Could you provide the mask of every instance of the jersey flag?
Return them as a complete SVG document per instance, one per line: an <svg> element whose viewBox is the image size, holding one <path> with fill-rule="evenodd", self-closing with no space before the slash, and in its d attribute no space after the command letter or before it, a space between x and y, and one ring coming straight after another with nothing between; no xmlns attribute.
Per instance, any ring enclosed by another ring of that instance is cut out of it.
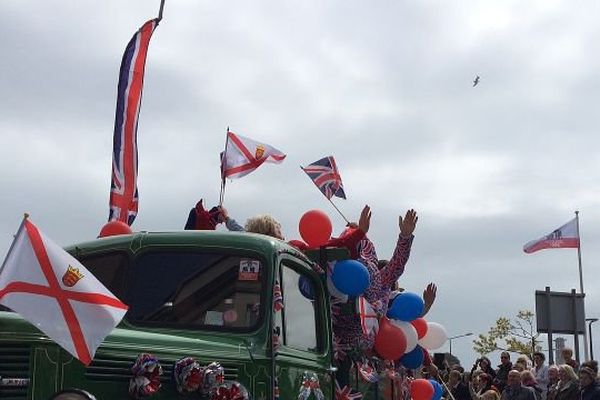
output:
<svg viewBox="0 0 600 400"><path fill-rule="evenodd" d="M301 167L324 195L329 199L334 196L346 199L345 193L343 187L341 177L338 171L334 156L329 156L321 159L310 164L305 167Z"/></svg>
<svg viewBox="0 0 600 400"><path fill-rule="evenodd" d="M226 150L221 155L221 169L223 178L240 178L254 171L264 163L280 163L285 159L286 155L279 150L269 145L255 141L228 131L227 136Z"/></svg>
<svg viewBox="0 0 600 400"><path fill-rule="evenodd" d="M97 349L106 337L122 319L128 308L106 288L77 260L48 238L29 220L25 219L18 232L0 271L0 303L16 312L39 329L50 338L86 365L90 364Z"/></svg>
<svg viewBox="0 0 600 400"><path fill-rule="evenodd" d="M543 249L554 248L579 248L580 244L580 240L577 225L577 218L573 219L544 237L529 242L524 245L523 250L526 253L532 253Z"/></svg>
<svg viewBox="0 0 600 400"><path fill-rule="evenodd" d="M152 19L145 23L134 35L128 44L123 55L119 76L113 143L113 157L108 221L117 220L131 225L137 216L139 199L137 185L138 163L137 135L138 121L141 104L145 65L149 42L153 32L158 24L158 19Z"/></svg>

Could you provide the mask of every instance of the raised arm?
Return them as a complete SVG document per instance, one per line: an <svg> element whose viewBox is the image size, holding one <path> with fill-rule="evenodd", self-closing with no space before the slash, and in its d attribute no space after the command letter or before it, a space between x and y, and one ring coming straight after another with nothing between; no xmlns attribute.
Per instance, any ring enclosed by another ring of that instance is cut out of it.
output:
<svg viewBox="0 0 600 400"><path fill-rule="evenodd" d="M226 208L222 206L220 206L221 215L223 220L224 221L226 226L229 231L237 231L241 232L245 231L244 227L239 224L236 220L230 217L229 218L228 212Z"/></svg>
<svg viewBox="0 0 600 400"><path fill-rule="evenodd" d="M429 283L423 293L424 307L423 313L422 313L421 317L424 317L429 311L436 298L437 290L437 286L433 283Z"/></svg>
<svg viewBox="0 0 600 400"><path fill-rule="evenodd" d="M403 274L405 266L409 259L412 242L414 237L413 234L418 218L416 212L412 209L406 212L404 219L399 215L399 223L400 233L394 253L390 261L381 271L382 285L390 287Z"/></svg>

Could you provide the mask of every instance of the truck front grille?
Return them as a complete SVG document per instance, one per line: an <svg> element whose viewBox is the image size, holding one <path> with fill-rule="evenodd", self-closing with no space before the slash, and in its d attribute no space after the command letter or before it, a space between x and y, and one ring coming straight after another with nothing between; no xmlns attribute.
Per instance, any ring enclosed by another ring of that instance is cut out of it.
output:
<svg viewBox="0 0 600 400"><path fill-rule="evenodd" d="M22 400L27 398L29 387L24 385L30 377L30 365L31 349L29 345L13 343L0 343L0 397L4 400Z"/></svg>

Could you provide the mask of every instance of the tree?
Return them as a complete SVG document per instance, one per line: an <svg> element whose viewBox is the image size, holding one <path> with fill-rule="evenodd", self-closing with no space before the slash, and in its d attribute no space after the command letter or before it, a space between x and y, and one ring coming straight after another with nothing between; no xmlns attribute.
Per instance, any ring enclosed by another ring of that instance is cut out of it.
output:
<svg viewBox="0 0 600 400"><path fill-rule="evenodd" d="M490 328L487 335L480 334L477 339L473 341L474 345L474 351L483 356L494 351L501 350L527 355L531 358L533 353L541 349L540 342L537 340L540 335L534 328L534 312L527 310L520 310L512 321L509 318L501 317L497 320L495 325Z"/></svg>

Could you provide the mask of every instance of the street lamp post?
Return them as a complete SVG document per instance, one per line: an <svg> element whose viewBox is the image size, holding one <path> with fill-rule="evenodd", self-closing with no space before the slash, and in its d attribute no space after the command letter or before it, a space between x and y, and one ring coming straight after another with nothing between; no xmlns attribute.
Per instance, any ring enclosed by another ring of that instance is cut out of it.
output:
<svg viewBox="0 0 600 400"><path fill-rule="evenodd" d="M596 318L587 318L584 320L588 322L589 338L589 342L590 356L591 360L594 360L592 338L592 325L593 323L598 321L600 319Z"/></svg>
<svg viewBox="0 0 600 400"><path fill-rule="evenodd" d="M474 334L471 332L453 336L448 338L449 344L449 354L452 355L452 340L455 339L470 336Z"/></svg>

